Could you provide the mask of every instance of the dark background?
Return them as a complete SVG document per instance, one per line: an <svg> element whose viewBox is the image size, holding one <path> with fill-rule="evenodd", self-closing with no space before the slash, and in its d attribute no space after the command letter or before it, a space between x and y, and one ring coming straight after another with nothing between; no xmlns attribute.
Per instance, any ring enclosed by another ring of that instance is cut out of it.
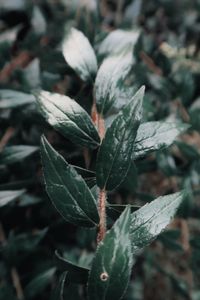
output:
<svg viewBox="0 0 200 300"><path fill-rule="evenodd" d="M179 138L169 149L162 150L137 161L138 175L129 185L112 195L110 200L116 203L124 202L142 205L158 196L177 191L185 187L189 194L176 219L165 232L136 258L130 287L124 299L129 300L196 300L200 299L200 198L200 134L200 57L199 53L200 41L200 0L151 0L87 1L48 0L44 1L0 0L0 166L0 292L0 299L14 300L24 294L26 299L51 299L60 272L56 267L54 252L57 248L71 260L86 266L90 264L95 245L95 232L91 230L79 229L64 222L52 206L44 190L40 158L38 149L41 134L44 133L53 146L71 163L85 168L86 158L81 148L77 147L54 131L44 120L37 110L34 103L23 105L18 100L18 93L9 101L4 89L18 91L29 94L38 88L69 95L76 100L90 113L92 101L92 86L83 82L65 62L61 52L60 44L63 37L64 26L74 26L84 32L98 53L99 46L108 33L119 28L126 30L140 30L140 36L134 48L133 55L135 62L130 75L130 80L137 86L146 84L146 92L144 104L144 121L180 118L191 125L190 130ZM84 299L84 287L69 286L65 292L65 299ZM28 145L31 153L17 154L12 158L3 150L14 145ZM98 54L99 64L103 58ZM12 284L17 285L17 293Z"/></svg>

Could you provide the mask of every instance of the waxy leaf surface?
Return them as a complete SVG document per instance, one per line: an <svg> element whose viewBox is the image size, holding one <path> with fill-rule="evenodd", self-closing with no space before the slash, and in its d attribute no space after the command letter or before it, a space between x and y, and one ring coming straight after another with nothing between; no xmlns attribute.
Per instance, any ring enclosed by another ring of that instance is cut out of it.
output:
<svg viewBox="0 0 200 300"><path fill-rule="evenodd" d="M74 28L71 28L70 30L65 36L63 40L62 47L63 55L65 59L69 66L75 70L77 74L81 77L81 79L85 81L92 80L95 75L97 71L97 62L95 54L93 49L86 36L80 31Z"/></svg>
<svg viewBox="0 0 200 300"><path fill-rule="evenodd" d="M66 96L61 95L43 91L38 94L37 98L40 111L46 119L48 123L54 127L57 130L64 136L69 139L73 142L87 147L94 148L98 146L99 142L99 137L96 129L92 122L91 118L87 113L77 102Z"/></svg>
<svg viewBox="0 0 200 300"><path fill-rule="evenodd" d="M124 97L124 95L127 96L127 92L128 88L125 88L123 82L128 74L131 68L133 59L131 54L124 56L119 56L109 57L104 60L97 74L95 82L95 94L97 109L99 113L105 116L112 107L113 110L113 105L118 101L122 101L123 98L126 98L126 102L123 104L127 103L127 97Z"/></svg>
<svg viewBox="0 0 200 300"><path fill-rule="evenodd" d="M131 31L127 31L119 29L112 31L102 42L99 47L98 51L99 55L106 55L123 53L125 52L132 51L139 38L140 32L139 30Z"/></svg>
<svg viewBox="0 0 200 300"><path fill-rule="evenodd" d="M80 226L92 227L98 224L99 218L96 203L90 191L82 177L77 173L75 169L66 162L63 157L56 152L47 141L43 136L41 143L41 152L46 190L52 202L59 212L67 221Z"/></svg>
<svg viewBox="0 0 200 300"><path fill-rule="evenodd" d="M142 114L142 104L144 93L144 87L142 87L135 95L127 106L125 106L121 112L117 116L111 125L107 130L104 138L100 147L97 158L96 172L97 180L97 184L101 189L112 190L119 186L126 176L130 167L131 161L132 156L133 158L133 152L135 139L141 118Z"/></svg>
<svg viewBox="0 0 200 300"><path fill-rule="evenodd" d="M149 122L141 124L138 129L134 147L134 155L135 159L148 153L171 145L177 136L189 128L189 126L190 125L179 122L164 122L157 121L153 122Z"/></svg>
<svg viewBox="0 0 200 300"><path fill-rule="evenodd" d="M182 201L184 196L184 192L179 192L170 195L164 196L159 197L153 201L145 205L141 208L135 212L131 214L131 229L130 227L131 241L133 254L137 253L140 250L154 240L158 234L162 232L166 226L170 223L171 219L175 216L176 212Z"/></svg>
<svg viewBox="0 0 200 300"><path fill-rule="evenodd" d="M122 214L113 226L110 231L107 232L105 237L100 243L97 249L96 253L89 276L88 285L88 299L91 300L111 300L118 300L122 298L126 290L128 284L132 266L132 259L130 237L130 208L128 207Z"/></svg>

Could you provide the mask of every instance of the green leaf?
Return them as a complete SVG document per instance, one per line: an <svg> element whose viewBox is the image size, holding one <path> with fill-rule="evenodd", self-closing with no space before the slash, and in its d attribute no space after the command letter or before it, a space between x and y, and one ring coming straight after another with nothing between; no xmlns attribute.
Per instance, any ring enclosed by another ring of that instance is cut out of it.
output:
<svg viewBox="0 0 200 300"><path fill-rule="evenodd" d="M90 188L92 188L96 183L96 173L87 169L82 168L74 165L72 165L79 175L80 174L82 176L89 187Z"/></svg>
<svg viewBox="0 0 200 300"><path fill-rule="evenodd" d="M95 178L95 172L91 171L92 170L84 169L84 168L73 165L72 165L79 174L85 179L91 179Z"/></svg>
<svg viewBox="0 0 200 300"><path fill-rule="evenodd" d="M171 145L177 136L188 129L190 125L179 122L166 122L156 121L154 122L149 122L141 124L138 129L134 147L134 155L135 159L145 155L148 153Z"/></svg>
<svg viewBox="0 0 200 300"><path fill-rule="evenodd" d="M158 240L162 242L162 243L166 250L167 249L174 251L183 251L183 248L180 241L178 241L178 238L180 238L180 231L174 230L167 230L167 231L161 234L158 238Z"/></svg>
<svg viewBox="0 0 200 300"><path fill-rule="evenodd" d="M137 188L138 184L138 178L137 169L134 163L135 162L131 162L130 168L129 169L127 175L121 185L122 188L124 188L132 193L133 191L134 193Z"/></svg>
<svg viewBox="0 0 200 300"><path fill-rule="evenodd" d="M126 53L133 50L134 45L137 43L140 34L140 30L131 31L127 31L119 29L116 30L112 31L103 41L100 45L98 50L98 54L101 55L110 55L122 53Z"/></svg>
<svg viewBox="0 0 200 300"><path fill-rule="evenodd" d="M132 265L132 259L130 237L130 208L128 207L122 214L113 226L110 231L107 232L105 237L100 243L97 249L96 253L89 276L88 285L88 299L91 300L108 300L112 299L114 300L118 300L122 298L127 288L130 276Z"/></svg>
<svg viewBox="0 0 200 300"><path fill-rule="evenodd" d="M173 176L177 174L177 169L174 157L171 155L168 149L162 149L158 151L157 151L155 156L156 158L157 163L158 167L162 173L166 175L168 177Z"/></svg>
<svg viewBox="0 0 200 300"><path fill-rule="evenodd" d="M71 262L63 257L57 251L55 252L57 265L59 269L63 271L67 271L68 273L67 277L69 282L82 283L84 284L87 283L89 271L89 269L82 267Z"/></svg>
<svg viewBox="0 0 200 300"><path fill-rule="evenodd" d="M25 233L19 234L15 236L12 234L8 239L9 247L14 247L12 248L16 251L23 251L25 252L30 251L37 246L42 239L43 239L46 234L48 230L47 228L42 229L44 230L40 230L34 233L25 234L27 233Z"/></svg>
<svg viewBox="0 0 200 300"><path fill-rule="evenodd" d="M122 212L126 209L127 205L111 204L107 202L106 205L106 212L109 217L114 220L117 220L120 216ZM131 212L133 212L139 209L142 206L134 205L129 205L131 210Z"/></svg>
<svg viewBox="0 0 200 300"><path fill-rule="evenodd" d="M50 283L52 279L54 274L55 274L56 268L53 267L41 273L31 281L28 284L25 288L25 291L24 289L26 299L32 299L34 298L42 292Z"/></svg>
<svg viewBox="0 0 200 300"><path fill-rule="evenodd" d="M2 207L8 204L14 200L15 200L25 193L26 190L25 189L21 189L21 190L4 191L0 191L0 207Z"/></svg>
<svg viewBox="0 0 200 300"><path fill-rule="evenodd" d="M38 103L39 109L44 117L46 118L47 122L51 125L64 136L69 139L73 142L87 147L93 148L98 147L99 143L99 137L96 129L92 122L91 118L87 113L77 102L66 96L54 93L50 93L46 91L41 91L37 96Z"/></svg>
<svg viewBox="0 0 200 300"><path fill-rule="evenodd" d="M177 145L180 151L184 156L185 157L190 161L192 162L200 159L200 154L197 148L194 147L196 146L190 145L188 144L180 141L176 141L175 143L176 147Z"/></svg>
<svg viewBox="0 0 200 300"><path fill-rule="evenodd" d="M96 75L97 69L97 62L95 54L93 49L86 36L80 31L74 28L71 28L70 30L65 36L63 40L62 47L63 55L66 61L70 66L70 67L76 71L76 72L81 78L84 81L92 80L92 78Z"/></svg>
<svg viewBox="0 0 200 300"><path fill-rule="evenodd" d="M142 87L134 96L128 105L124 107L107 130L104 138L100 147L97 158L96 172L97 180L97 184L101 189L112 190L119 186L122 182L126 176L130 167L131 161L133 154L134 144L137 131L141 119L142 111L142 102L144 94L144 87Z"/></svg>
<svg viewBox="0 0 200 300"><path fill-rule="evenodd" d="M0 164L3 164L8 165L22 160L29 156L38 150L38 147L32 146L20 145L16 145L18 146L11 146L5 147L1 153L0 154Z"/></svg>
<svg viewBox="0 0 200 300"><path fill-rule="evenodd" d="M16 235L12 232L9 234L7 242L4 246L3 249L4 256L6 257L10 264L17 265L15 266L20 265L20 263L24 260L27 255L31 254L34 249L35 249L46 234L48 229L46 228L44 229L39 231L35 233L23 233Z"/></svg>
<svg viewBox="0 0 200 300"><path fill-rule="evenodd" d="M5 89L1 90L0 91L0 109L6 109L15 108L30 104L34 103L34 96L29 94L24 93L12 90L8 90Z"/></svg>
<svg viewBox="0 0 200 300"><path fill-rule="evenodd" d="M59 280L59 281L55 289L54 289L52 294L50 300L64 300L63 295L64 297L64 289L66 278L68 278L68 272L63 272L60 277Z"/></svg>
<svg viewBox="0 0 200 300"><path fill-rule="evenodd" d="M78 173L79 174L82 176L89 187L90 188L92 188L96 183L96 176L95 172L91 171L87 169L82 168L74 165L72 165Z"/></svg>
<svg viewBox="0 0 200 300"><path fill-rule="evenodd" d="M200 98L198 97L192 104L190 107L188 113L189 111L190 122L192 126L195 130L199 131L200 127Z"/></svg>
<svg viewBox="0 0 200 300"><path fill-rule="evenodd" d="M132 66L133 59L131 54L124 56L119 56L109 57L105 59L98 71L97 76L95 82L95 94L97 109L99 113L105 116L117 101L122 102L122 99L125 98L126 102L122 104L127 104L127 98L123 95L127 96L127 89L125 89L123 83L129 72ZM131 89L133 94L132 87Z"/></svg>
<svg viewBox="0 0 200 300"><path fill-rule="evenodd" d="M137 252L154 240L159 233L161 233L175 215L182 201L184 196L184 192L180 192L165 196L159 197L153 201L145 205L141 208L135 212L131 214L131 226L130 230L132 246L133 254Z"/></svg>
<svg viewBox="0 0 200 300"><path fill-rule="evenodd" d="M63 157L56 152L47 141L44 137L42 137L41 144L41 153L44 173L44 177L46 186L46 190L52 202L61 215L68 221L76 225L91 227L95 226L99 222L99 218L96 203L90 191L82 177L77 173L75 169L66 162Z"/></svg>
<svg viewBox="0 0 200 300"><path fill-rule="evenodd" d="M37 204L43 201L43 199L39 197L34 196L31 194L27 194L27 193L21 196L19 201L17 203L18 206L21 207L25 207Z"/></svg>

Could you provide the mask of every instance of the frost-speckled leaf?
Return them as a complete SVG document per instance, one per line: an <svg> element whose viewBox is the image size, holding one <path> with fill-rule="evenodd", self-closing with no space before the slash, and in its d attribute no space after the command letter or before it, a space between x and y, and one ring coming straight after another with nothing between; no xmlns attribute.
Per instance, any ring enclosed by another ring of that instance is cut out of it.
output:
<svg viewBox="0 0 200 300"><path fill-rule="evenodd" d="M14 146L9 146L4 148L2 152L0 152L0 165L3 164L8 165L22 160L29 156L38 150L38 147L34 146L21 145L18 145Z"/></svg>
<svg viewBox="0 0 200 300"><path fill-rule="evenodd" d="M37 96L37 100L39 109L42 114L46 119L49 124L51 125L64 136L69 139L73 142L90 148L96 148L99 144L99 138L98 133L90 117L87 113L77 102L66 96L61 95L56 93L52 93L45 91L41 91Z"/></svg>
<svg viewBox="0 0 200 300"><path fill-rule="evenodd" d="M97 62L95 54L93 49L86 36L80 31L74 28L71 28L67 34L65 36L63 40L62 47L63 55L66 61L70 66L70 67L74 69L81 78L81 79L85 81L90 80L96 75L97 69Z"/></svg>
<svg viewBox="0 0 200 300"><path fill-rule="evenodd" d="M122 101L124 99L123 95L127 96L127 92L131 88L126 88L123 83L130 70L132 66L133 59L131 54L128 54L124 56L117 56L109 57L104 60L97 74L95 82L95 94L97 109L100 114L106 115L111 108L113 109L113 105L118 101Z"/></svg>
<svg viewBox="0 0 200 300"><path fill-rule="evenodd" d="M188 126L190 125L179 122L164 122L157 121L153 122L149 122L141 124L138 129L134 147L134 157L135 159L148 153L149 152L157 150L171 145L174 141L177 136L185 131L190 127Z"/></svg>
<svg viewBox="0 0 200 300"><path fill-rule="evenodd" d="M47 141L44 137L42 137L41 144L41 154L43 166L45 183L47 192L52 202L61 215L69 222L79 226L92 227L99 223L99 218L96 203L90 191L82 177L78 174L74 168L67 163L61 155L56 151L53 148Z"/></svg>
<svg viewBox="0 0 200 300"><path fill-rule="evenodd" d="M135 139L142 114L142 105L144 93L144 87L142 87L134 96L128 105L124 107L107 130L104 138L98 152L96 170L97 184L101 189L112 190L119 186L126 176L128 172L131 163L131 159L133 156L133 152Z"/></svg>
<svg viewBox="0 0 200 300"><path fill-rule="evenodd" d="M116 221L112 228L107 232L105 237L100 243L97 249L95 257L92 264L91 270L89 275L88 286L88 299L91 300L111 300L118 300L122 298L127 288L130 276L132 265L131 245L130 238L130 209L128 206L125 211L121 214L120 218ZM105 276L105 280L101 279Z"/></svg>
<svg viewBox="0 0 200 300"><path fill-rule="evenodd" d="M17 91L13 90L9 90L3 89L4 90L0 90L0 109L8 109L15 108L30 104L34 103L34 96L32 95Z"/></svg>
<svg viewBox="0 0 200 300"><path fill-rule="evenodd" d="M176 193L159 197L153 201L145 205L141 208L135 212L131 214L131 229L130 227L131 241L133 254L137 253L140 250L154 240L164 229L170 222L175 215L184 197L184 191Z"/></svg>
<svg viewBox="0 0 200 300"><path fill-rule="evenodd" d="M132 51L134 46L137 42L140 34L140 30L131 31L127 31L119 29L112 31L102 42L99 47L98 52L99 55L106 55L123 53L125 52Z"/></svg>
<svg viewBox="0 0 200 300"><path fill-rule="evenodd" d="M9 190L11 191L6 190L4 191L0 191L0 207L2 207L6 205L12 201L17 199L19 197L24 194L26 190L24 189L20 189L22 190Z"/></svg>

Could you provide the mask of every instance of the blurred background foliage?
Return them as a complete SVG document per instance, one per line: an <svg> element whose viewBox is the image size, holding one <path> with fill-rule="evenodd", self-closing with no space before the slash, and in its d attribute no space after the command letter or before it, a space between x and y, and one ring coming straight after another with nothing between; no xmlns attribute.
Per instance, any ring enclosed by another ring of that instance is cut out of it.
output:
<svg viewBox="0 0 200 300"><path fill-rule="evenodd" d="M92 83L84 83L65 62L61 50L61 42L66 29L75 26L86 34L96 51L99 64L105 57L126 52L132 53L132 63L129 74L125 81L126 87L113 112L107 119L107 123L126 101L130 86L136 88L145 83L146 89L144 109L144 121L167 120L181 120L191 125L190 129L175 142L171 147L137 160L138 176L129 182L121 189L109 196L110 201L118 204L127 203L140 206L160 195L175 192L183 188L187 189L188 196L177 217L165 233L161 234L155 242L136 257L131 284L124 300L167 300L200 299L200 197L200 85L200 0L104 0L100 1L90 0L0 0L0 221L0 300L30 299L57 299L55 287L61 271L54 258L56 248L74 262L78 262L83 266L89 266L95 246L95 234L93 230L79 229L64 222L51 205L44 190L39 150L40 135L44 132L50 142L72 164L85 168L90 160L90 168L93 172L92 156L63 138L48 125L37 111L32 93L39 88L68 95L77 100L90 114L92 102ZM65 285L64 299L84 299L85 292L82 286ZM85 173L88 184L93 185L93 173Z"/></svg>

